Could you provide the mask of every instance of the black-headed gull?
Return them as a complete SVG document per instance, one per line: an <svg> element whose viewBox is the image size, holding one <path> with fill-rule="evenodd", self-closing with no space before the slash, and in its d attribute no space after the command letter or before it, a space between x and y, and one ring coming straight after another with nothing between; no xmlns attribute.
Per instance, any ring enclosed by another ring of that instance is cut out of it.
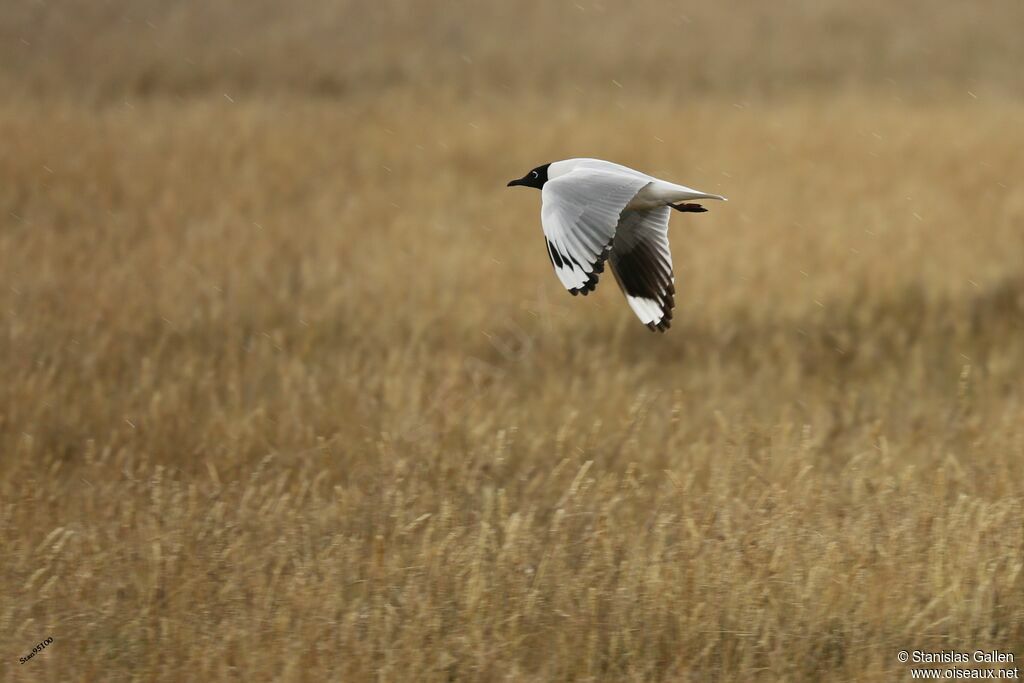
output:
<svg viewBox="0 0 1024 683"><path fill-rule="evenodd" d="M603 160L582 158L552 162L538 167L507 185L533 187L542 190L542 224L550 259L561 282L574 295L587 294L596 287L606 259L610 261L613 273L631 308L648 328L664 332L671 324L675 290L667 227L672 209L683 212L705 212L701 204L681 203L695 199L713 199L726 201L724 197L661 180L627 167Z"/></svg>

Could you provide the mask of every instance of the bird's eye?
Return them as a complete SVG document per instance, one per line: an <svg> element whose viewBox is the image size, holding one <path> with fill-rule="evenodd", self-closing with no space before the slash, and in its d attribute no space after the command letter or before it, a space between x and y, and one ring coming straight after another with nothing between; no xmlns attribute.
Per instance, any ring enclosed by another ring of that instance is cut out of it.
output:
<svg viewBox="0 0 1024 683"><path fill-rule="evenodd" d="M537 171L532 171L531 174L533 178L539 178L539 175Z"/></svg>

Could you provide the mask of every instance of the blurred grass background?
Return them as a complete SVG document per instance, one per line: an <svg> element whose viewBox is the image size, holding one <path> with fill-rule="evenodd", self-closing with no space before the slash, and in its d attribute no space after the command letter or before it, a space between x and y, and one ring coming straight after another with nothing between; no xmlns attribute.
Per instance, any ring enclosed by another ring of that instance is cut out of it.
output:
<svg viewBox="0 0 1024 683"><path fill-rule="evenodd" d="M211 92L278 93L333 98L392 90L430 92L444 86L466 95L532 93L565 96L606 87L613 79L626 86L688 99L713 93L754 96L880 85L905 95L928 90L1022 92L1024 51L1018 36L1024 10L1015 0L995 0L981 4L916 0L900 3L793 0L776 4L733 0L717 3L649 1L628 10L605 2L472 2L468 0L413 4L392 0L371 3L307 1L294 6L269 0L190 2L150 0L20 2L6 6L0 27L0 65L7 88L35 93L73 93L104 99L165 94L186 96Z"/></svg>
<svg viewBox="0 0 1024 683"><path fill-rule="evenodd" d="M1024 655L1024 471L1024 216L1021 3L640 3L308 3L117 2L21 2L0 8L0 274L0 463L2 678L14 680L908 680L898 650L1000 649ZM610 279L585 301L562 292L541 246L538 196L504 184L544 160L596 155L731 197L706 215L674 217L671 236L680 296L672 331L653 336L638 323ZM25 665L16 661L49 635L55 642Z"/></svg>

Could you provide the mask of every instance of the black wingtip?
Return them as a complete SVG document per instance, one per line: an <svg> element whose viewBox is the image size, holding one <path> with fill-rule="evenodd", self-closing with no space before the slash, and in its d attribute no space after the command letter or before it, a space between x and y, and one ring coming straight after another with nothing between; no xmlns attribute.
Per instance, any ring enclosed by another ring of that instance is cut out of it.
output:
<svg viewBox="0 0 1024 683"><path fill-rule="evenodd" d="M594 264L593 271L589 274L588 279L585 283L578 288L569 289L568 291L575 296L579 294L586 296L591 292L595 290L599 281L599 274L604 271L603 256L601 260Z"/></svg>
<svg viewBox="0 0 1024 683"><path fill-rule="evenodd" d="M652 322L646 324L646 327L652 332L665 333L671 326L671 319L667 317L656 323Z"/></svg>
<svg viewBox="0 0 1024 683"><path fill-rule="evenodd" d="M699 204L693 203L681 203L679 204L670 204L669 206L677 211L684 212L707 212L706 208Z"/></svg>

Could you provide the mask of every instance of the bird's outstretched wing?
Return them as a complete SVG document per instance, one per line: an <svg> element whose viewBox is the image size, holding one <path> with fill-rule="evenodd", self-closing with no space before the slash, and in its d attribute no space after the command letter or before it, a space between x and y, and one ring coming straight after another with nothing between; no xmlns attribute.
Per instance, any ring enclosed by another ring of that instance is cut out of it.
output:
<svg viewBox="0 0 1024 683"><path fill-rule="evenodd" d="M643 323L653 330L664 331L670 327L675 294L671 255L668 238L668 225L672 206L663 206L643 211L629 210L623 211L610 252L610 259L613 273L630 306Z"/></svg>
<svg viewBox="0 0 1024 683"><path fill-rule="evenodd" d="M549 257L562 284L574 295L581 293L586 295L596 287L625 208L641 189L650 182L649 178L591 169L578 169L544 183L542 191L542 223Z"/></svg>

